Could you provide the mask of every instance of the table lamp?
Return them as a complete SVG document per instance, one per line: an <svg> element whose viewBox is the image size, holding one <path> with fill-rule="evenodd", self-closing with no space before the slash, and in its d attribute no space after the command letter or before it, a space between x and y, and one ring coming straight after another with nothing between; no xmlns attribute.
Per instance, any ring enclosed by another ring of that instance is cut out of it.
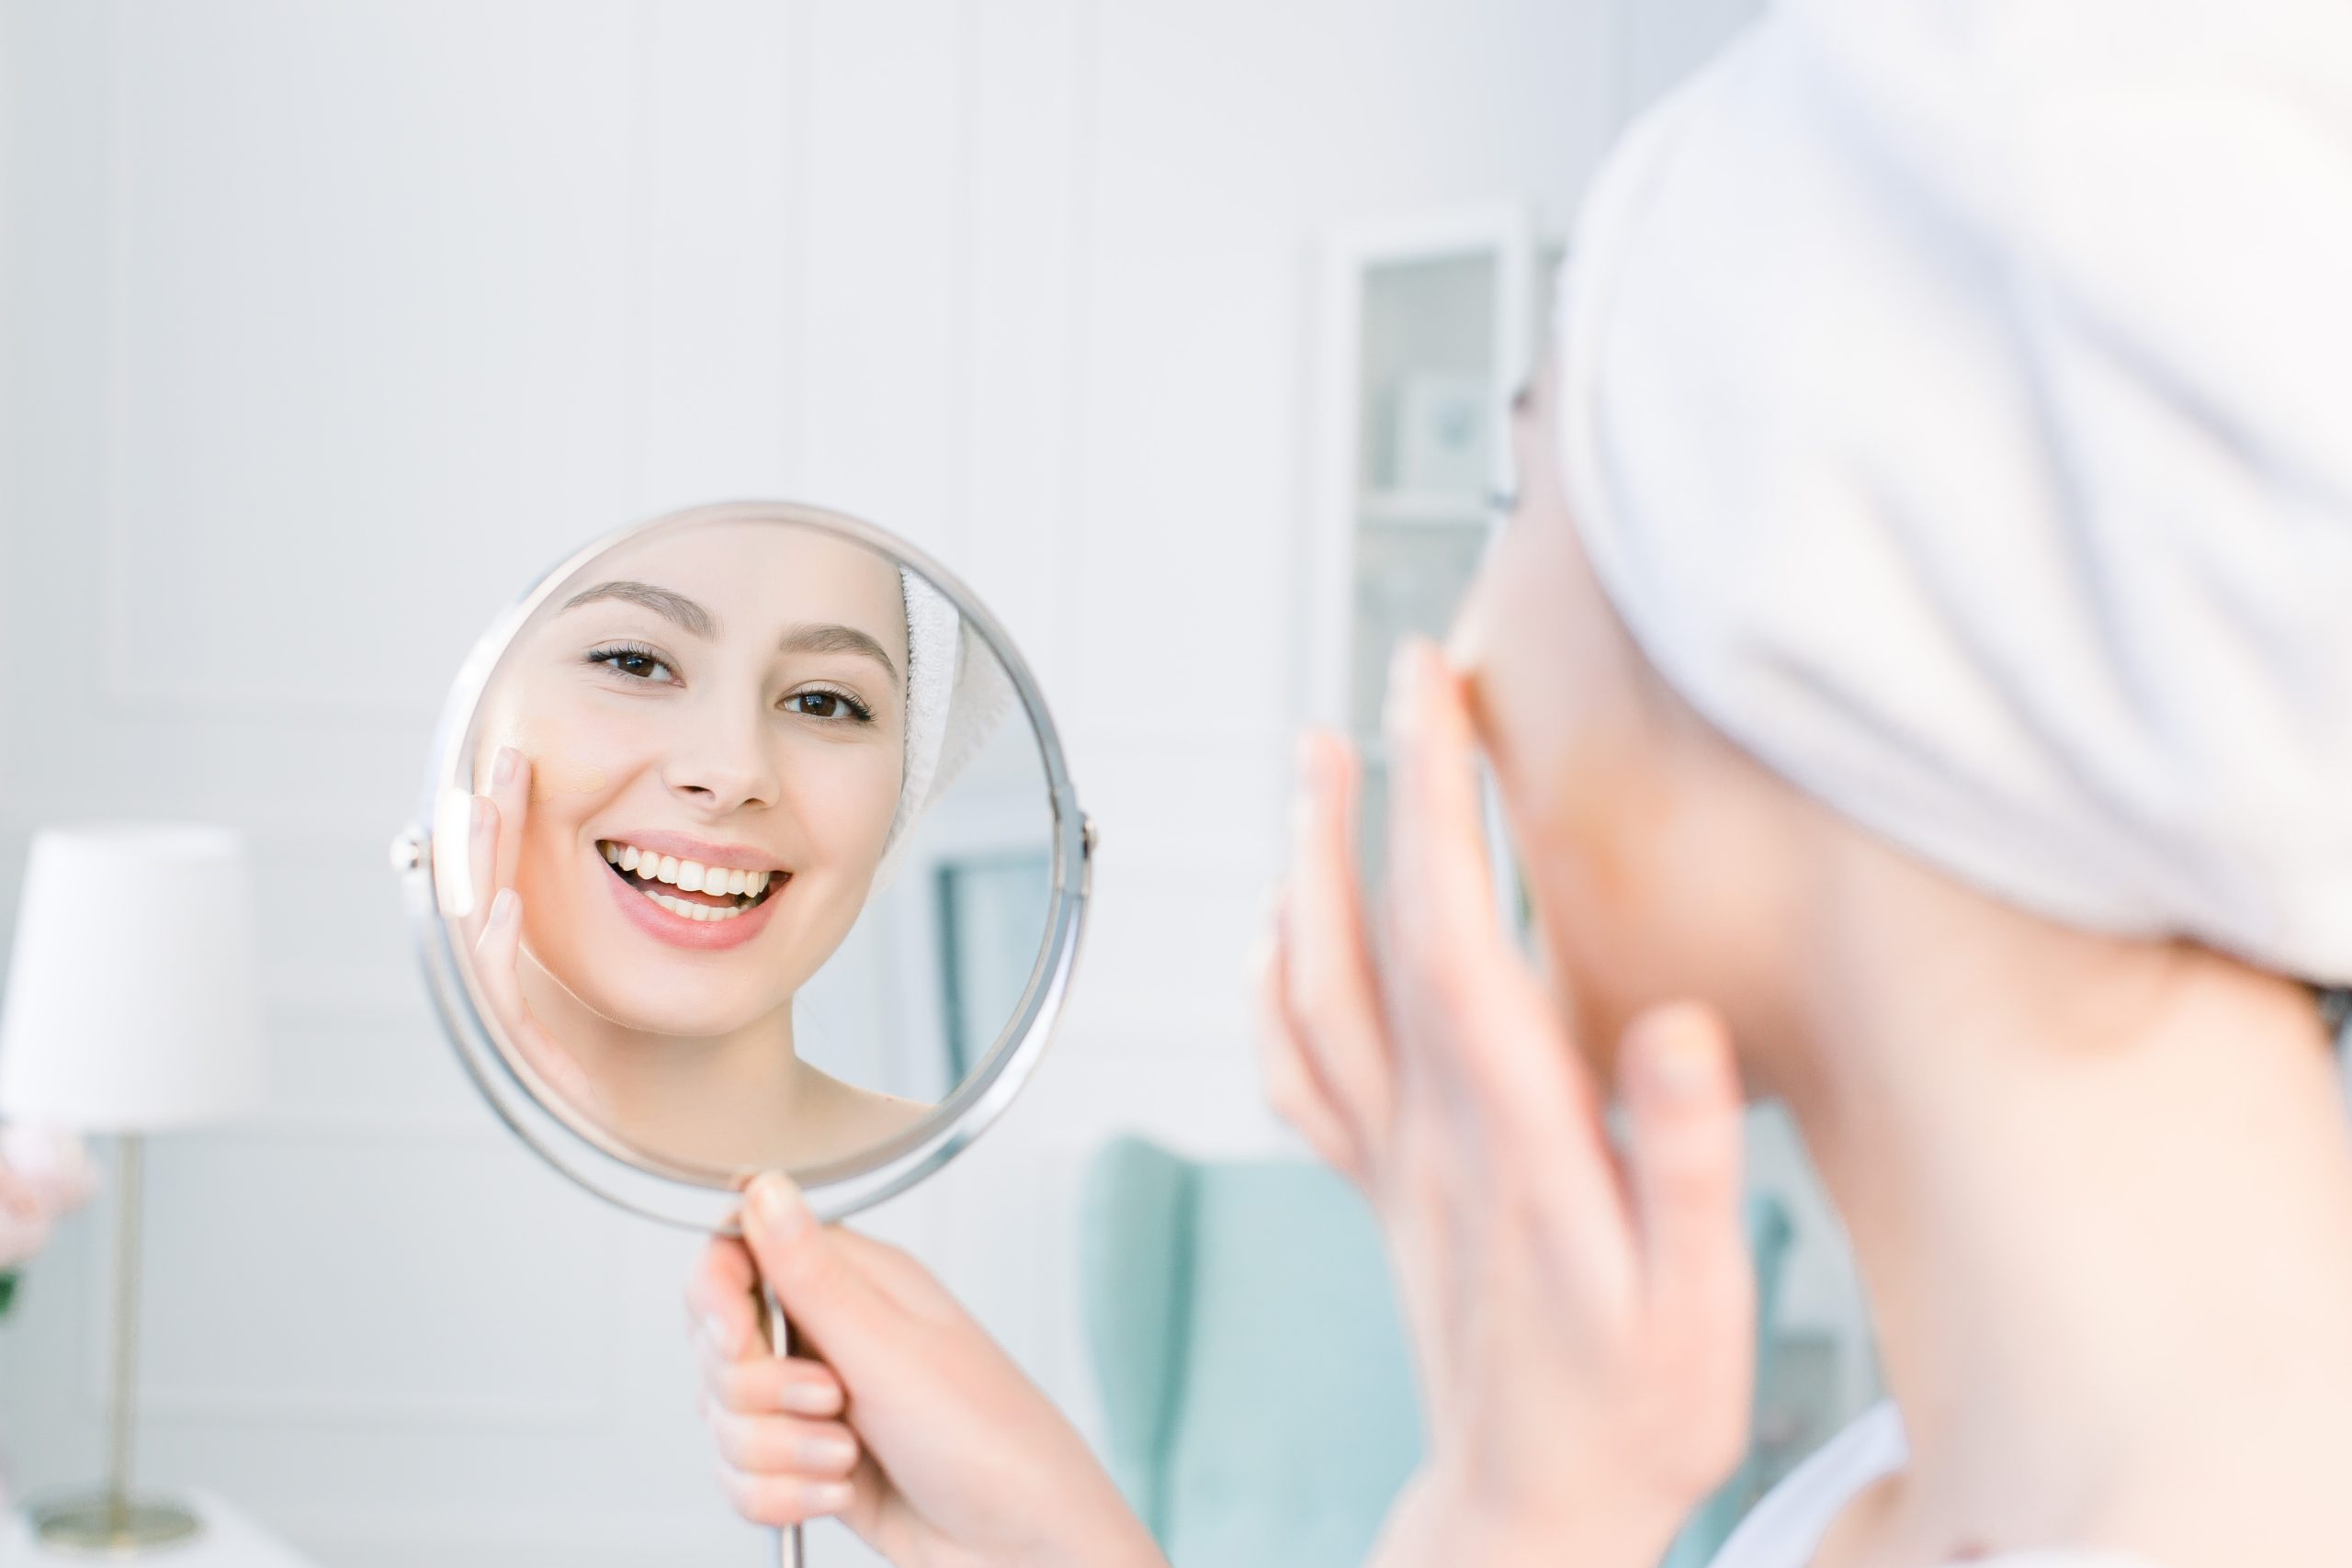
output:
<svg viewBox="0 0 2352 1568"><path fill-rule="evenodd" d="M201 1529L191 1510L166 1501L136 1499L130 1490L143 1134L224 1119L257 1106L262 1095L262 1063L252 895L244 845L234 831L208 826L107 824L42 829L34 837L0 1015L0 1116L113 1134L118 1166L114 1205L116 1253L108 1480L104 1491L33 1508L30 1522L45 1543L118 1557L187 1540Z"/></svg>

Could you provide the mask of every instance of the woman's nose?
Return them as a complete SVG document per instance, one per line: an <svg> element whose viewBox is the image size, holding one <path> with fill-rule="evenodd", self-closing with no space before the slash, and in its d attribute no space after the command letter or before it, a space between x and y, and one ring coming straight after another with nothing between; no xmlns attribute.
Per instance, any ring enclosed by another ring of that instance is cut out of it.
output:
<svg viewBox="0 0 2352 1568"><path fill-rule="evenodd" d="M681 739L663 768L664 781L672 790L707 811L722 812L742 807L774 805L780 793L780 780L763 727L755 720L713 715L700 719Z"/></svg>

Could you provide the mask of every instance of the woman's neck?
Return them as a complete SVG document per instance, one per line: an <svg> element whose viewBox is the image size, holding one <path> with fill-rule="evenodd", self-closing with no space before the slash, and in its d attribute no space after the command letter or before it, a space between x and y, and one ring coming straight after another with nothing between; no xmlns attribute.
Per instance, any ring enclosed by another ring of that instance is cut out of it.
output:
<svg viewBox="0 0 2352 1568"><path fill-rule="evenodd" d="M791 1125L796 1106L809 1086L796 1052L789 1004L728 1034L706 1037L663 1035L629 1028L594 1011L526 956L521 964L524 994L537 1024L576 1062L598 1098L600 1117L613 1133L643 1149L687 1163L723 1168L760 1168L775 1162L778 1128Z"/></svg>
<svg viewBox="0 0 2352 1568"><path fill-rule="evenodd" d="M2294 1468L2343 1453L2352 1424L2352 1129L2316 1011L2303 988L2199 950L2094 938L2046 924L1965 892L1868 842L1834 852L1809 951L1824 955L1791 1021L1809 1044L1773 1070L1848 1229L1871 1300L1887 1382L1902 1411L1914 1461L1894 1490L1886 1536L1920 1553L2067 1542L2168 1506L2140 1490L2169 1477L2211 1489L2242 1464L2247 1484L2298 1489Z"/></svg>

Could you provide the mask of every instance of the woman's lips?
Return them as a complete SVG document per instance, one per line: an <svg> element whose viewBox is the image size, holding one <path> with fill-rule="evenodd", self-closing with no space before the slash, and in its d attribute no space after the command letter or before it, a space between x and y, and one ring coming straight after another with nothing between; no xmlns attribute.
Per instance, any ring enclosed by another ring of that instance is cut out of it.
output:
<svg viewBox="0 0 2352 1568"><path fill-rule="evenodd" d="M673 946L702 951L718 951L734 948L755 938L768 921L770 912L786 890L790 874L778 874L760 901L729 919L715 920L697 919L664 909L619 871L598 855L598 862L605 864L607 882L624 917L648 934Z"/></svg>

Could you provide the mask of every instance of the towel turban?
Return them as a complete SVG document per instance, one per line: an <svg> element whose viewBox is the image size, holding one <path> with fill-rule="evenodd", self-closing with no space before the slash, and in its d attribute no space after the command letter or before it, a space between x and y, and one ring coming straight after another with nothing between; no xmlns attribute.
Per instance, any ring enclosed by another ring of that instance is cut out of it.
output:
<svg viewBox="0 0 2352 1568"><path fill-rule="evenodd" d="M902 594L907 616L908 651L905 759L899 798L875 886L887 886L897 873L909 832L984 747L1014 703L1015 693L1000 661L942 592L910 569L901 568Z"/></svg>
<svg viewBox="0 0 2352 1568"><path fill-rule="evenodd" d="M2352 982L2352 6L2336 0L1788 0L1627 134L1589 193L1562 277L1558 417L1570 502L1603 589L1658 671L1720 730L1827 805L1962 880L2069 924L2141 937L2185 936L2322 985Z"/></svg>

